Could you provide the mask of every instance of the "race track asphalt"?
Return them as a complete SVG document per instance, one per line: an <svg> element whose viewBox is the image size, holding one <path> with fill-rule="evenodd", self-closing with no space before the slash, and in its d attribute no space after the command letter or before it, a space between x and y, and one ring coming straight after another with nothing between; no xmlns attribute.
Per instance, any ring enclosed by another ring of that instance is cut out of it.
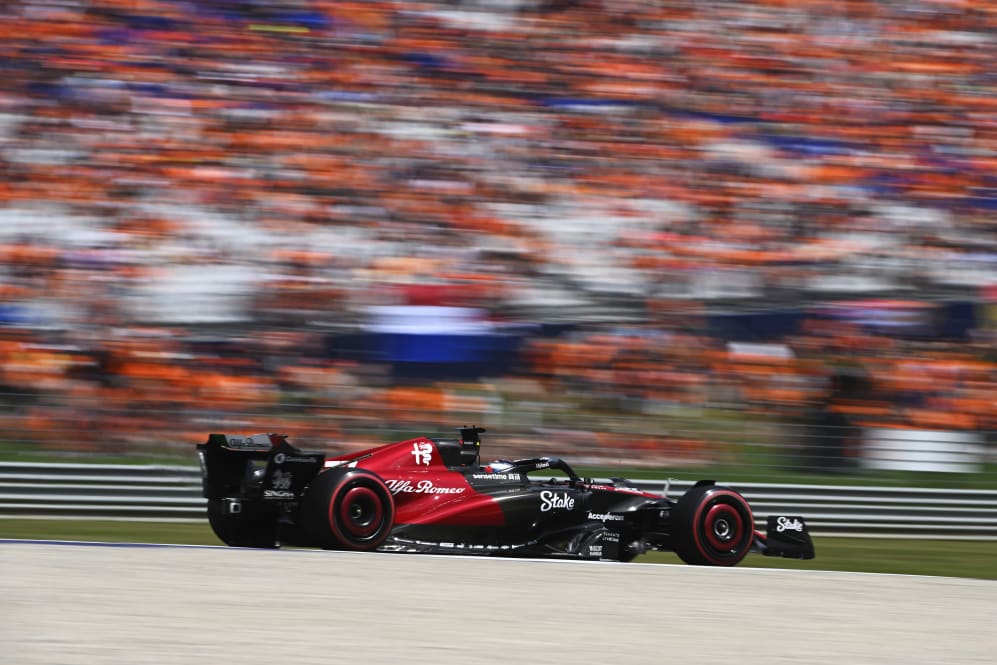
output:
<svg viewBox="0 0 997 665"><path fill-rule="evenodd" d="M0 550L0 660L11 665L29 665L314 663L389 664L597 663L848 664L993 664L997 659L997 582L967 579L740 568L724 569L661 565L566 562L290 550L272 551L187 547L81 545L3 541Z"/></svg>

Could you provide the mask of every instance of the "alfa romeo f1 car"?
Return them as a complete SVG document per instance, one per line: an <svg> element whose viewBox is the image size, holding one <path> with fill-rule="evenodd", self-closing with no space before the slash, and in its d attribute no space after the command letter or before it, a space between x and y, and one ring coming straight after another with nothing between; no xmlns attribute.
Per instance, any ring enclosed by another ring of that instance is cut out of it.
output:
<svg viewBox="0 0 997 665"><path fill-rule="evenodd" d="M286 545L349 550L497 555L629 561L648 550L674 551L687 564L736 565L750 552L805 559L814 557L813 544L801 516L769 516L766 532L756 531L751 507L739 493L708 480L699 481L677 499L645 491L620 478L603 483L579 477L567 463L553 456L480 464L481 427L459 427L459 439L420 437L339 456L299 450L282 435L260 434L247 437L212 434L198 448L209 523L220 540L230 546L270 548Z"/></svg>

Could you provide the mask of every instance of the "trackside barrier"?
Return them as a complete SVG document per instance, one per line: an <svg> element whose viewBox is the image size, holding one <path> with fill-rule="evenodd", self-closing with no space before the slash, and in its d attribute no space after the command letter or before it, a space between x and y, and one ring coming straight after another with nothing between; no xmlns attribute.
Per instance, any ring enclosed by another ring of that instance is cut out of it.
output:
<svg viewBox="0 0 997 665"><path fill-rule="evenodd" d="M769 514L803 515L814 535L858 537L901 537L997 540L997 491L795 484L733 483L732 487L743 494L752 506L760 529ZM0 463L0 518L67 518L148 521L204 521L206 504L201 494L200 470L192 467L121 465ZM692 485L686 481L636 480L632 483L640 489L663 493L676 498Z"/></svg>
<svg viewBox="0 0 997 665"><path fill-rule="evenodd" d="M0 463L0 517L43 517L146 520L167 519L180 521L205 519L205 500L201 494L201 476L198 468L176 466L7 463Z"/></svg>
<svg viewBox="0 0 997 665"><path fill-rule="evenodd" d="M759 528L763 528L764 520L771 514L803 515L811 533L828 536L867 537L913 537L931 539L966 539L997 540L997 491L921 488L795 484L729 483L730 487L741 493L751 505ZM662 492L664 485L663 481L631 481L640 489ZM668 494L676 498L692 483L673 483Z"/></svg>

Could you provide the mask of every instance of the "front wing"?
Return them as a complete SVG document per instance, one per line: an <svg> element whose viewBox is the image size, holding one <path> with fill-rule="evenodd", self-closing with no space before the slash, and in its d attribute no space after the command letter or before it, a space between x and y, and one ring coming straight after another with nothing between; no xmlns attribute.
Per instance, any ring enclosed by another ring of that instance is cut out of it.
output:
<svg viewBox="0 0 997 665"><path fill-rule="evenodd" d="M773 556L803 559L813 559L815 555L814 546L805 522L801 516L771 515L767 519L767 528L764 534L756 531L753 547L753 551L759 552L766 556Z"/></svg>

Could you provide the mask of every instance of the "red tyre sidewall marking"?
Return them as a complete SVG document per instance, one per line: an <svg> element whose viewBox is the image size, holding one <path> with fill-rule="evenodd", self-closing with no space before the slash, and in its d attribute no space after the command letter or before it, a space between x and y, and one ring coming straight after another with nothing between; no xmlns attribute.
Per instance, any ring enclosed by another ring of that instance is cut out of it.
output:
<svg viewBox="0 0 997 665"><path fill-rule="evenodd" d="M342 520L343 527L352 537L361 539L368 538L380 528L382 524L384 513L382 497L372 488L361 485L348 488L343 495L339 505L340 511L339 515ZM350 516L350 507L352 503L359 500L361 501L368 500L374 505L374 517L366 527L354 523Z"/></svg>
<svg viewBox="0 0 997 665"><path fill-rule="evenodd" d="M379 546L388 538L394 524L395 506L393 497L387 487L379 477L377 480L379 490L384 500L379 504L382 510L382 515L380 524L386 525L384 532L381 536L377 538L377 546Z"/></svg>
<svg viewBox="0 0 997 665"><path fill-rule="evenodd" d="M335 508L337 501L337 497L345 485L350 482L353 478L347 477L340 481L340 482L330 494L330 498L327 513L327 519L336 544L341 546L347 544L347 540L344 536L337 523L335 512Z"/></svg>
<svg viewBox="0 0 997 665"><path fill-rule="evenodd" d="M732 491L726 490L720 490L704 495L702 503L698 506L692 522L693 529L693 537L698 551L713 564L725 564L731 561L711 556L708 552L702 540L700 533L700 520L704 509L708 503L718 497L727 496L731 497L737 502L744 507L749 517L749 532L753 530L753 517L751 512L743 498L739 495ZM733 542L737 543L740 539L737 539Z"/></svg>
<svg viewBox="0 0 997 665"><path fill-rule="evenodd" d="M718 551L729 551L736 546L742 535L743 521L740 514L735 507L725 503L719 503L711 506L705 517L704 526L708 542ZM718 519L727 519L732 531L733 537L729 540L721 540L715 532L714 525Z"/></svg>

